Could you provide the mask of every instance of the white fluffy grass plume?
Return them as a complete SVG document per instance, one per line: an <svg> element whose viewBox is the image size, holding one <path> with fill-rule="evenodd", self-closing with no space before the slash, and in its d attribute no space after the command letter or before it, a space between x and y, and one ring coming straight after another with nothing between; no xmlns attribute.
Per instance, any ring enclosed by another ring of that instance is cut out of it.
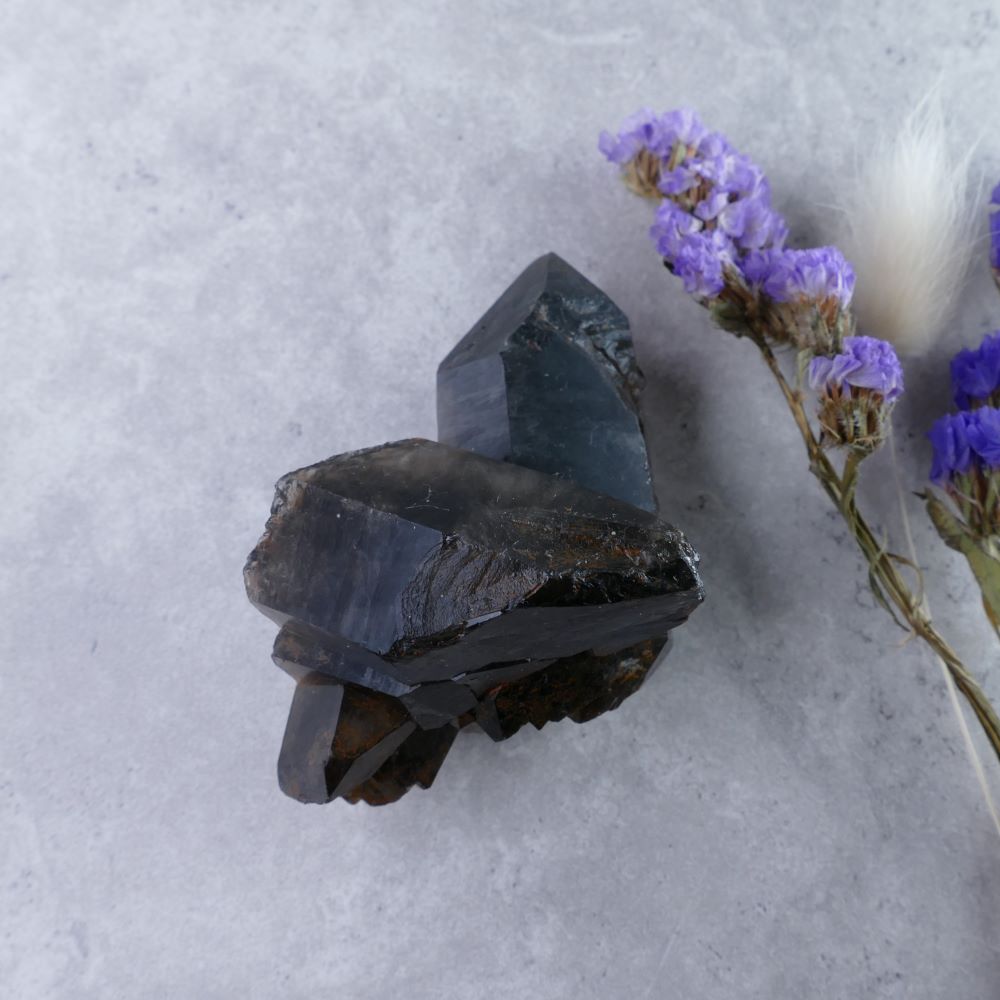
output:
<svg viewBox="0 0 1000 1000"><path fill-rule="evenodd" d="M943 113L935 91L930 93L907 118L894 139L884 139L860 157L855 179L846 192L843 248L856 273L855 311L860 332L891 341L903 353L915 354L925 351L945 328L960 290L974 247L975 212L970 204L981 192L969 189L970 148L957 155L949 146Z"/></svg>

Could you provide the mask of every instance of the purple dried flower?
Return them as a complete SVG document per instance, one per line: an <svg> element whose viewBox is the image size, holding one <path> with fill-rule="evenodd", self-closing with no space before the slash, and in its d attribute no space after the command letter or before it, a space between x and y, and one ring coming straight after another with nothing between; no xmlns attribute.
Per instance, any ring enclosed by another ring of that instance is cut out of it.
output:
<svg viewBox="0 0 1000 1000"><path fill-rule="evenodd" d="M657 186L660 192L669 196L680 195L697 186L699 178L690 167L682 165L671 170L662 172Z"/></svg>
<svg viewBox="0 0 1000 1000"><path fill-rule="evenodd" d="M963 531L980 540L995 539L1000 533L1000 504L997 499L1000 482L1000 410L989 405L975 410L946 415L935 422L928 434L934 451L929 478L948 493L960 513Z"/></svg>
<svg viewBox="0 0 1000 1000"><path fill-rule="evenodd" d="M863 454L870 454L884 442L893 403L903 392L903 373L893 348L886 342L870 337L845 337L842 352L833 356L820 355L813 358L808 371L809 385L819 393L819 418L825 446L848 447Z"/></svg>
<svg viewBox="0 0 1000 1000"><path fill-rule="evenodd" d="M985 337L978 348L960 350L951 361L951 376L955 403L960 409L967 410L972 408L975 403L986 403L1000 388L1000 330Z"/></svg>
<svg viewBox="0 0 1000 1000"><path fill-rule="evenodd" d="M599 139L599 149L609 160L623 166L642 149L648 149L658 155L669 155L669 147L664 152L665 138L660 118L650 109L641 109L626 119L618 134L614 135L607 131L602 132Z"/></svg>
<svg viewBox="0 0 1000 1000"><path fill-rule="evenodd" d="M937 483L946 483L953 475L965 473L971 467L972 457L968 434L968 426L972 415L965 412L943 415L934 423L927 435L931 442L933 451L932 465L930 475L931 480Z"/></svg>
<svg viewBox="0 0 1000 1000"><path fill-rule="evenodd" d="M650 233L660 253L678 276L683 279L685 290L692 294L708 298L716 296L724 287L723 267L733 259L733 249L729 240L718 230L704 230L700 221L671 202L666 200L660 207Z"/></svg>
<svg viewBox="0 0 1000 1000"><path fill-rule="evenodd" d="M712 190L695 206L693 214L701 220L708 221L715 219L719 214L730 202L730 194L722 190ZM661 183L661 190L667 193L665 189Z"/></svg>
<svg viewBox="0 0 1000 1000"><path fill-rule="evenodd" d="M1000 410L993 407L983 407L969 414L967 422L967 439L978 464L986 468L1000 468Z"/></svg>
<svg viewBox="0 0 1000 1000"><path fill-rule="evenodd" d="M784 249L780 250L771 249L749 253L742 263L743 274L749 284L760 287L767 296L777 302L791 302L803 300L818 302L833 299L843 308L849 305L854 289L855 277L851 266L836 247L828 246L803 250Z"/></svg>
<svg viewBox="0 0 1000 1000"><path fill-rule="evenodd" d="M892 403L902 394L904 386L902 369L894 350L888 342L865 336L856 336L843 339L843 352L832 357L816 356L809 366L809 383L811 388L822 392L834 387L849 398L851 387L868 389L882 396L886 403Z"/></svg>
<svg viewBox="0 0 1000 1000"><path fill-rule="evenodd" d="M761 169L744 155L729 150L720 154L703 156L693 164L692 169L698 174L711 182L716 189L739 196L747 197L760 194L767 200L770 196L769 186Z"/></svg>
<svg viewBox="0 0 1000 1000"><path fill-rule="evenodd" d="M671 146L678 142L685 146L696 147L710 134L695 111L689 108L682 108L665 113L661 119L661 126L664 132L669 138Z"/></svg>
<svg viewBox="0 0 1000 1000"><path fill-rule="evenodd" d="M788 229L782 217L770 205L770 188L762 170L747 157L737 152L719 132L709 132L695 112L685 108L657 115L646 108L629 118L617 134L602 133L599 146L606 157L621 166L626 185L642 196L661 199L661 206L650 232L659 252L691 293L703 298L715 298L724 290L726 267L737 263L746 253L784 244Z"/></svg>
<svg viewBox="0 0 1000 1000"><path fill-rule="evenodd" d="M683 279L684 287L687 292L700 297L711 298L718 295L724 287L723 266L732 260L732 245L719 230L692 232L683 238L672 262L674 273Z"/></svg>
<svg viewBox="0 0 1000 1000"><path fill-rule="evenodd" d="M712 184L711 190L695 207L694 214L705 221L716 220L719 228L734 240L736 248L743 251L758 249L768 245L780 245L788 233L783 218L770 207L770 187L760 169L745 156L730 152L693 163L690 170ZM662 183L661 190L670 193Z"/></svg>
<svg viewBox="0 0 1000 1000"><path fill-rule="evenodd" d="M782 217L772 209L762 197L754 196L727 203L718 214L718 225L721 230L731 237L740 249L746 251L757 251L766 246L781 246L787 235L787 227Z"/></svg>
<svg viewBox="0 0 1000 1000"><path fill-rule="evenodd" d="M708 132L700 141L697 148L697 155L704 158L710 158L733 152L733 148L726 138L719 132Z"/></svg>
<svg viewBox="0 0 1000 1000"><path fill-rule="evenodd" d="M960 533L981 541L990 540L989 551L995 552L995 539L1000 533L1000 504L997 497L1000 486L1000 410L990 405L975 410L946 415L934 423L928 435L934 447L930 478L950 496L960 514ZM955 540L950 531L945 539L951 544Z"/></svg>
<svg viewBox="0 0 1000 1000"><path fill-rule="evenodd" d="M621 129L616 135L606 131L602 132L599 139L599 148L608 159L620 165L625 165L642 150L646 150L665 161L669 158L676 143L695 147L709 134L695 112L690 109L679 109L659 116L649 109L642 109L625 120Z"/></svg>
<svg viewBox="0 0 1000 1000"><path fill-rule="evenodd" d="M665 201L660 205L649 234L656 245L658 253L672 264L687 236L702 230L702 223L671 201Z"/></svg>
<svg viewBox="0 0 1000 1000"><path fill-rule="evenodd" d="M822 247L814 249L796 252L794 286L802 296L812 299L834 298L844 306L849 304L854 291L855 279L853 269L836 247Z"/></svg>
<svg viewBox="0 0 1000 1000"><path fill-rule="evenodd" d="M785 255L791 252L780 248L766 248L756 251L750 252L741 260L739 265L744 278L747 284L753 287L761 287L772 273L780 267L784 267Z"/></svg>

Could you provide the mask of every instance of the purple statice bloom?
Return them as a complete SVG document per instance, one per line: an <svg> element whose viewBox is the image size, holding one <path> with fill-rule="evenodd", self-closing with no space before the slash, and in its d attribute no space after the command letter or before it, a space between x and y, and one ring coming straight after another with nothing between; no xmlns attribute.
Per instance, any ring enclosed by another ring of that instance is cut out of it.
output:
<svg viewBox="0 0 1000 1000"><path fill-rule="evenodd" d="M709 134L707 129L696 112L689 108L681 108L665 113L661 118L661 126L665 134L670 137L670 147L677 143L690 147L698 147Z"/></svg>
<svg viewBox="0 0 1000 1000"><path fill-rule="evenodd" d="M724 287L724 265L732 261L732 245L719 230L704 231L692 232L683 238L672 262L674 273L683 280L685 290L690 294L708 298L718 295Z"/></svg>
<svg viewBox="0 0 1000 1000"><path fill-rule="evenodd" d="M694 110L684 108L658 115L649 109L642 109L626 119L618 133L602 132L599 139L599 148L606 158L620 165L625 165L644 149L663 160L668 159L677 143L696 148L709 133Z"/></svg>
<svg viewBox="0 0 1000 1000"><path fill-rule="evenodd" d="M706 221L717 219L719 228L732 238L737 248L744 252L774 245L782 245L787 234L787 227L782 217L771 207L769 185L761 170L746 157L732 152L693 164L690 168L713 185L709 193L695 208L695 215Z"/></svg>
<svg viewBox="0 0 1000 1000"><path fill-rule="evenodd" d="M730 151L716 155L703 156L691 167L694 171L713 184L714 188L742 197L748 197L760 194L768 201L770 196L769 186L763 173L747 156Z"/></svg>
<svg viewBox="0 0 1000 1000"><path fill-rule="evenodd" d="M890 404L902 394L904 386L902 369L895 351L889 343L875 338L864 336L856 336L843 339L843 352L832 357L819 356L814 358L810 364L808 375L811 388L821 391L830 386L835 386L849 396L851 387L868 389L878 393Z"/></svg>
<svg viewBox="0 0 1000 1000"><path fill-rule="evenodd" d="M757 251L764 247L781 246L787 235L787 227L783 218L771 208L765 199L759 196L753 196L726 203L718 213L718 227L731 238L741 251Z"/></svg>
<svg viewBox="0 0 1000 1000"><path fill-rule="evenodd" d="M854 290L855 278L853 269L837 248L829 246L802 250L786 249L751 252L742 263L743 274L749 284L760 287L767 296L778 302L791 302L805 300L818 302L833 298L843 307L849 305Z"/></svg>
<svg viewBox="0 0 1000 1000"><path fill-rule="evenodd" d="M966 473L972 464L972 453L969 440L969 423L973 415L964 411L957 414L947 414L938 419L932 426L927 435L932 445L932 465L930 475L932 481L939 484L947 482L953 475Z"/></svg>
<svg viewBox="0 0 1000 1000"><path fill-rule="evenodd" d="M697 149L698 156L702 158L714 158L734 151L733 148L722 133L716 132L707 132L698 144Z"/></svg>
<svg viewBox="0 0 1000 1000"><path fill-rule="evenodd" d="M642 150L660 159L657 185L664 198L650 232L658 250L691 293L704 297L715 297L723 288L725 268L747 252L783 243L788 231L784 219L770 207L770 188L762 171L747 157L735 151L722 134L708 131L695 112L685 108L657 115L645 108L627 120L618 134L602 133L599 144L606 157L622 166L629 165Z"/></svg>
<svg viewBox="0 0 1000 1000"><path fill-rule="evenodd" d="M836 298L843 306L849 305L855 285L855 276L851 266L836 247L821 247L797 252L796 267L796 285L802 290L801 294L810 299L820 300L826 297Z"/></svg>
<svg viewBox="0 0 1000 1000"><path fill-rule="evenodd" d="M640 150L645 148L661 156L669 155L669 148L664 149L666 142L661 118L649 109L643 108L626 119L617 135L604 130L599 137L599 149L607 159L620 165L628 163Z"/></svg>
<svg viewBox="0 0 1000 1000"><path fill-rule="evenodd" d="M969 410L975 402L985 402L1000 389L1000 330L986 336L978 348L960 350L951 361L951 376L955 403L960 409Z"/></svg>
<svg viewBox="0 0 1000 1000"><path fill-rule="evenodd" d="M694 155L688 157L675 169L663 175L659 187L664 194L671 195L682 193L697 185L701 179L710 183L711 189L710 196L701 203L699 217L707 220L713 218L725 203L736 197L748 197L759 194L768 202L770 195L766 179L760 169L747 157L734 152L723 137L717 133L709 133L697 147ZM689 147L694 143L685 142Z"/></svg>
<svg viewBox="0 0 1000 1000"><path fill-rule="evenodd" d="M771 274L780 266L789 252L778 247L749 252L740 262L740 269L747 284L756 287L762 287Z"/></svg>
<svg viewBox="0 0 1000 1000"><path fill-rule="evenodd" d="M707 221L715 219L730 201L730 194L721 190L712 190L694 207L694 215L700 219Z"/></svg>
<svg viewBox="0 0 1000 1000"><path fill-rule="evenodd" d="M656 245L657 252L669 262L673 263L686 238L702 229L702 222L672 202L664 201L658 208L654 223L650 229L650 235Z"/></svg>
<svg viewBox="0 0 1000 1000"><path fill-rule="evenodd" d="M988 468L1000 468L1000 410L993 407L983 407L969 414L967 422L967 437L969 445L981 465Z"/></svg>
<svg viewBox="0 0 1000 1000"><path fill-rule="evenodd" d="M684 193L697 185L699 181L697 174L687 165L682 164L671 170L661 172L658 188L662 193L669 195L676 195Z"/></svg>

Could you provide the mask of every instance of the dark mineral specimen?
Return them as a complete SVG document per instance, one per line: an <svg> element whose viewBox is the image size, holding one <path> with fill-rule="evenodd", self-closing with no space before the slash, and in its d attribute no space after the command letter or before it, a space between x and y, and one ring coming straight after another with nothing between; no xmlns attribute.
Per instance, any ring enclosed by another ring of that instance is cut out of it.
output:
<svg viewBox="0 0 1000 1000"><path fill-rule="evenodd" d="M655 664L670 630L684 620L703 598L695 554L679 532L657 519L634 393L641 382L624 316L602 293L553 254L530 266L440 367L439 416L444 444L415 439L342 455L281 478L270 520L244 571L248 594L255 605L281 625L272 658L298 681L279 761L281 789L301 801L324 802L336 797L378 804L394 801L415 784L428 788L460 728L473 724L500 741L528 722L538 727L567 716L581 723L615 707L638 688Z"/></svg>

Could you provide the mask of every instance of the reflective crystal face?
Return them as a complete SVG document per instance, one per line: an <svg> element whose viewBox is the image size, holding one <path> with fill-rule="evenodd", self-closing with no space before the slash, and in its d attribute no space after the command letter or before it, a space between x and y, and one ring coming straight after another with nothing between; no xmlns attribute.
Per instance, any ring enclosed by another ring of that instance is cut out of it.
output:
<svg viewBox="0 0 1000 1000"><path fill-rule="evenodd" d="M635 358L628 321L612 300L555 254L547 254L530 265L441 363L437 375L439 440L489 457L542 471L649 510L656 508L637 400L643 379Z"/></svg>
<svg viewBox="0 0 1000 1000"><path fill-rule="evenodd" d="M280 787L301 801L322 802L338 797L377 804L393 801L415 784L428 788L460 728L474 723L496 740L505 739L529 722L536 726L567 717L582 722L613 708L638 688L655 665L669 633L703 600L695 554L680 532L656 518L645 447L633 397L641 381L624 317L601 292L552 254L530 266L443 363L438 377L443 443L414 439L341 455L282 477L264 534L248 561L245 574L248 597L281 626L272 658L298 681L279 762Z"/></svg>

